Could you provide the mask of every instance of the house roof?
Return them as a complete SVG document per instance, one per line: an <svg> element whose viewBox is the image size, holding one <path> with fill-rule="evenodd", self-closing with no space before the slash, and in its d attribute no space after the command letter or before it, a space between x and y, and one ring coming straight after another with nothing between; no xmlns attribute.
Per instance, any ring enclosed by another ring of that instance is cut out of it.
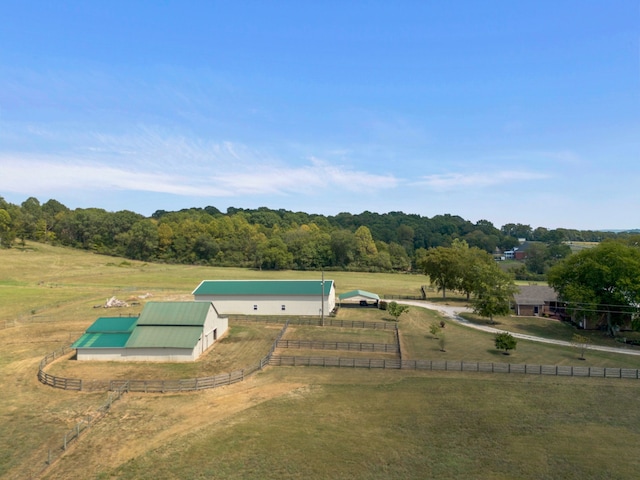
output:
<svg viewBox="0 0 640 480"><path fill-rule="evenodd" d="M196 326L140 326L134 330L126 344L126 348L187 348L191 349L195 347L199 339L203 332L202 327Z"/></svg>
<svg viewBox="0 0 640 480"><path fill-rule="evenodd" d="M557 293L550 287L542 285L529 285L527 286L520 286L518 293L514 294L514 300L517 305L541 305L547 302L557 301Z"/></svg>
<svg viewBox="0 0 640 480"><path fill-rule="evenodd" d="M343 300L355 297L361 297L374 300L379 300L379 296L377 294L369 292L362 290L352 290L354 291L347 292L339 295L339 300Z"/></svg>
<svg viewBox="0 0 640 480"><path fill-rule="evenodd" d="M321 280L205 280L193 291L193 295L262 295L317 295L322 293L326 296L330 294L333 284L333 280L324 280L324 292L322 292Z"/></svg>
<svg viewBox="0 0 640 480"><path fill-rule="evenodd" d="M208 313L212 304L205 302L149 302L145 306L137 322L137 326L194 326L203 327Z"/></svg>

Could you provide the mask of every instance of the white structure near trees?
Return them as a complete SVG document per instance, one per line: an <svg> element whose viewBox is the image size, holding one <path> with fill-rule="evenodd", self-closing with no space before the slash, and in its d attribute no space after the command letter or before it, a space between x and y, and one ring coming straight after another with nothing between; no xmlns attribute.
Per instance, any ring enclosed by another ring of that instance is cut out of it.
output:
<svg viewBox="0 0 640 480"><path fill-rule="evenodd" d="M205 280L192 292L196 301L213 302L219 313L226 315L275 315L298 316L319 316L328 315L335 309L336 300L334 280Z"/></svg>

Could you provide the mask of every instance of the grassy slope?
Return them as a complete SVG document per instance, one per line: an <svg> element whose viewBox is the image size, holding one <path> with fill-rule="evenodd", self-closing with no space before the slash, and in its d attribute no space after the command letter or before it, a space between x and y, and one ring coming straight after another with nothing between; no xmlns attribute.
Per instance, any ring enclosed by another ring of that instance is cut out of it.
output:
<svg viewBox="0 0 640 480"><path fill-rule="evenodd" d="M95 426L47 474L47 478L519 478L636 478L640 448L636 382L630 381L523 376L293 368L272 368L244 383L215 390L185 395L126 395L108 416ZM203 278L316 278L313 272L261 272L245 270L144 264L36 244L33 251L0 251L0 389L0 478L24 478L41 467L48 448L58 448L63 434L82 416L93 412L106 398L104 394L72 393L44 387L35 378L38 360L46 353L72 340L103 311L91 308L113 295L125 300L150 291L153 299L190 298L189 293ZM414 308L400 319L404 354L412 358L576 364L577 352L519 341L516 353L506 358L492 348L492 337L451 323L446 326L447 350L444 354L428 332L429 323L438 318L433 312ZM379 275L330 272L340 292L358 288L385 294L417 294L423 276ZM608 355L600 357L589 351L586 362L597 365L638 367L635 357ZM250 338L262 346L269 334L243 325L229 337ZM348 312L352 317L386 315L372 309ZM183 368L202 370L208 359L193 367L168 366L168 376ZM118 373L101 364L94 370L95 375ZM231 349L229 355L243 356L250 353ZM52 368L73 368L60 360ZM121 312L136 313L142 307L134 307Z"/></svg>

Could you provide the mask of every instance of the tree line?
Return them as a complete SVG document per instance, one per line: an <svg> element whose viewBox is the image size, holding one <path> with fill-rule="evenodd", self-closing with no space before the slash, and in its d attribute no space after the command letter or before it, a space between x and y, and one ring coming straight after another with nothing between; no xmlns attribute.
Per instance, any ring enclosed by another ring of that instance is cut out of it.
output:
<svg viewBox="0 0 640 480"><path fill-rule="evenodd" d="M418 262L429 249L451 246L455 240L463 241L469 246L489 253L513 248L521 237L542 242L546 245L555 245L562 241L597 241L617 236L613 233L559 229L550 230L540 227L533 229L528 225L508 224L498 228L485 219L474 223L454 215L437 215L431 218L400 212L379 213L365 212L359 214L341 213L333 217L285 210L229 208L223 212L212 206L171 211L159 210L149 217L127 210L111 212L98 208L82 208L70 209L53 198L43 203L31 196L19 205L12 204L0 197L0 247L9 248L15 243L30 240L68 246L131 259L174 263L248 267L264 269L335 269L373 271L410 271L418 267Z"/></svg>

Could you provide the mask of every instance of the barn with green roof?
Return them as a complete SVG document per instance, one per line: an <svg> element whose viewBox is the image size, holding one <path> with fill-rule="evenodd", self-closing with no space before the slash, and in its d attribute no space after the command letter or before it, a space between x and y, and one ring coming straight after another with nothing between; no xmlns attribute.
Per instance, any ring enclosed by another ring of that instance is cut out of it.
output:
<svg viewBox="0 0 640 480"><path fill-rule="evenodd" d="M193 292L195 301L213 302L216 308L221 314L254 315L318 316L327 315L333 311L336 304L335 285L333 280L204 280Z"/></svg>
<svg viewBox="0 0 640 480"><path fill-rule="evenodd" d="M146 304L139 317L99 317L72 346L77 352L77 360L90 360L179 361L194 361L214 344L228 330L228 318L219 315L215 307L209 302L151 302Z"/></svg>

